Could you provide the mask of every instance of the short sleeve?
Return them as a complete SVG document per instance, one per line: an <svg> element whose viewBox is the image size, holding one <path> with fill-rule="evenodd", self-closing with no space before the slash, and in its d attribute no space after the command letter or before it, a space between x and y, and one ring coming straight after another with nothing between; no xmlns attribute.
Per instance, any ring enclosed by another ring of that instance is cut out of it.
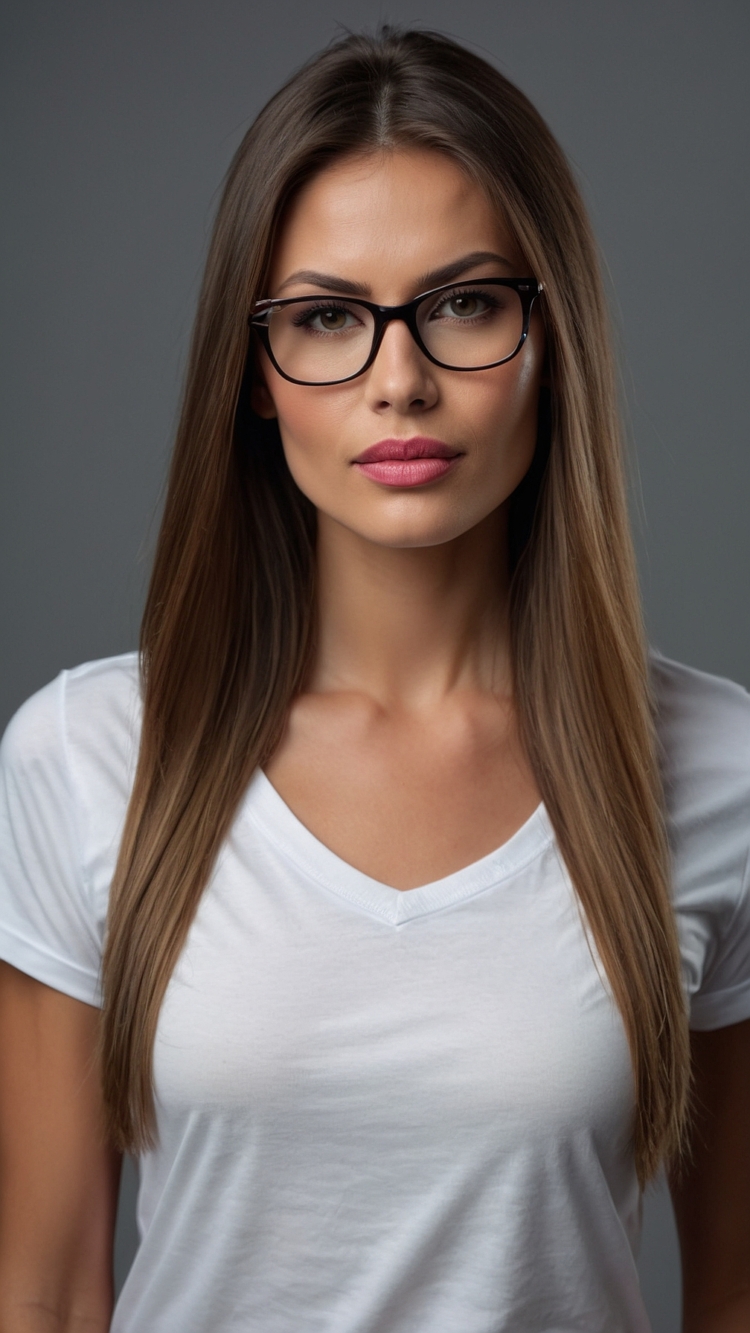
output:
<svg viewBox="0 0 750 1333"><path fill-rule="evenodd" d="M56 989L92 1005L99 1005L100 934L83 865L75 797L68 760L65 727L65 673L27 701L11 720L0 746L0 957L22 971Z"/></svg>
<svg viewBox="0 0 750 1333"><path fill-rule="evenodd" d="M710 1030L750 1019L750 697L742 687L656 656L651 661L662 755L673 870L673 891L691 1029Z"/></svg>
<svg viewBox="0 0 750 1333"><path fill-rule="evenodd" d="M748 854L735 907L724 922L718 921L714 928L715 937L708 949L704 976L699 990L691 997L690 1026L695 1030L709 1030L750 1019L750 854Z"/></svg>

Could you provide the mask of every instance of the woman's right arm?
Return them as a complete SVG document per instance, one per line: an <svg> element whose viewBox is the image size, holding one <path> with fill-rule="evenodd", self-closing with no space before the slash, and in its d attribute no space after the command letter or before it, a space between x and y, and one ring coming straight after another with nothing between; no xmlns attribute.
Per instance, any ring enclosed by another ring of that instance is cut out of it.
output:
<svg viewBox="0 0 750 1333"><path fill-rule="evenodd" d="M113 1246L121 1157L105 1142L99 1072L96 1054L98 1010L41 983L5 963L0 963L0 1333L107 1333L113 1309Z"/></svg>

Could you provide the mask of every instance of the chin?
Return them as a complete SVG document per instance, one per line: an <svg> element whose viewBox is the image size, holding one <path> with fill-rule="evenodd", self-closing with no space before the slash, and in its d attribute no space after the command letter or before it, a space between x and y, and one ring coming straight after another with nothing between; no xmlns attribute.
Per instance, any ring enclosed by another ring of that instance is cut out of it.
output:
<svg viewBox="0 0 750 1333"><path fill-rule="evenodd" d="M478 516L476 520L465 523L457 522L457 517L455 513L428 521L417 521L413 518L395 522L364 524L351 523L347 525L362 538L377 545L394 549L420 549L447 543L458 538L480 521L483 515Z"/></svg>

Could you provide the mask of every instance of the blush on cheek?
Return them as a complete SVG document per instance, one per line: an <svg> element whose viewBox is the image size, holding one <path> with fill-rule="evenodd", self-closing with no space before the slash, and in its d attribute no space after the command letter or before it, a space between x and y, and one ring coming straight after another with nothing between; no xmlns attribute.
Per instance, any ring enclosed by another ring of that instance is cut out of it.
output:
<svg viewBox="0 0 750 1333"><path fill-rule="evenodd" d="M279 417L279 430L287 466L297 486L316 508L326 509L326 502L340 487L343 479L341 475L342 469L340 463L337 467L330 448L326 449L316 432L310 431L308 421L295 430L294 423Z"/></svg>
<svg viewBox="0 0 750 1333"><path fill-rule="evenodd" d="M278 424L287 463L297 484L306 492L306 483L313 483L315 477L326 478L329 485L346 474L350 456L358 451L356 441L363 428L353 423L349 400L354 396L351 392L335 394L331 391L292 385L276 375L273 395ZM362 447L371 441L364 440Z"/></svg>

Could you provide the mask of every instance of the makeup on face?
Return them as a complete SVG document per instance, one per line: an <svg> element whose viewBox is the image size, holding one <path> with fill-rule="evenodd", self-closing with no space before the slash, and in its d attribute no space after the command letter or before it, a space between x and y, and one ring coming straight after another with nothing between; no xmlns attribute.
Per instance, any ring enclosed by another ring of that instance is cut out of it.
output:
<svg viewBox="0 0 750 1333"><path fill-rule="evenodd" d="M462 451L450 446L439 440L424 436L414 436L407 439L395 438L384 439L369 447L353 460L353 465L364 475L376 482L387 486L402 487L423 486L442 478L455 467L462 455Z"/></svg>
<svg viewBox="0 0 750 1333"><path fill-rule="evenodd" d="M543 356L543 329L534 310L528 336L511 360L484 366L484 346L473 360L474 339L485 340L508 307L501 299L530 268L493 204L452 160L433 150L407 150L335 161L306 183L288 210L278 234L267 289L288 314L269 338L282 370L271 360L265 345L258 347L261 372L253 403L261 415L277 417L286 460L295 483L317 510L319 522L332 520L366 541L399 549L443 543L461 535L506 501L528 468L536 444L536 409ZM382 308L404 306L447 285L452 287L445 302L416 311L417 329L431 351L425 355L406 318L393 317L383 329L374 359L356 375L374 345L365 301ZM472 348L467 374L433 338L459 329ZM282 335L291 329L313 361L299 367ZM328 377L317 363L329 345L343 349Z"/></svg>

